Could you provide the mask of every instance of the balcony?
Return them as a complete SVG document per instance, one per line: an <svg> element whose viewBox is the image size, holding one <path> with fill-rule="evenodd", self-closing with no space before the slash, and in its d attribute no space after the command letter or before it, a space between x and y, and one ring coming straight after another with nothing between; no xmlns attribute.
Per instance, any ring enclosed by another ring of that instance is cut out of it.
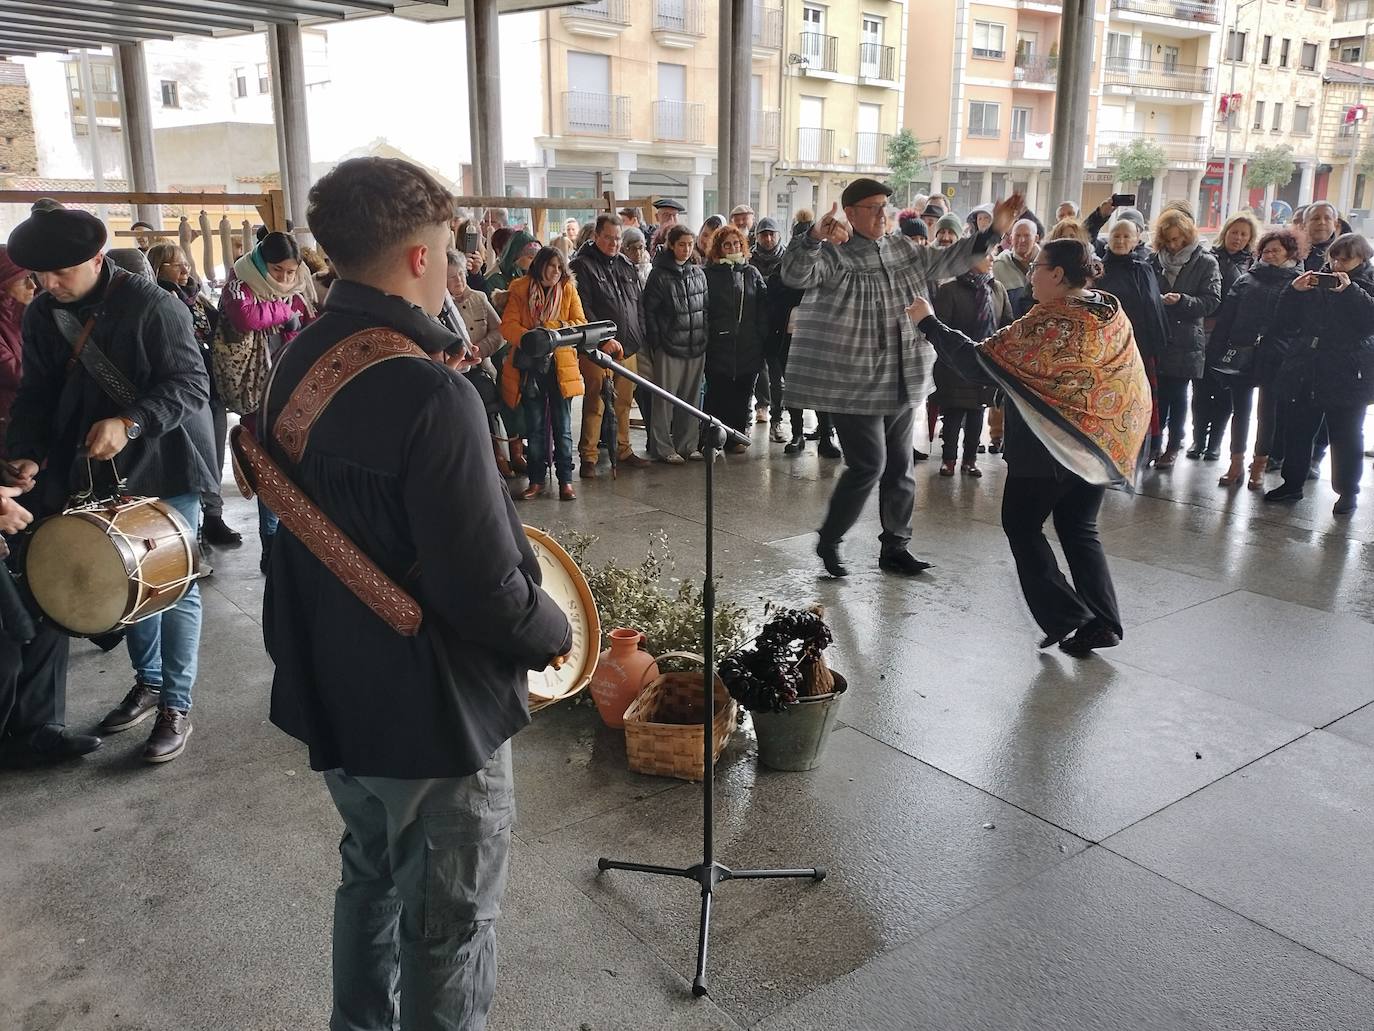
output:
<svg viewBox="0 0 1374 1031"><path fill-rule="evenodd" d="M603 39L612 39L620 35L630 24L629 0L597 0L597 2L565 7L562 12L563 25L571 33Z"/></svg>
<svg viewBox="0 0 1374 1031"><path fill-rule="evenodd" d="M797 131L797 162L813 165L832 165L834 158L834 131L829 129L801 127Z"/></svg>
<svg viewBox="0 0 1374 1031"><path fill-rule="evenodd" d="M874 85L893 88L897 85L895 73L896 59L895 47L872 43L862 43L859 49L859 81L861 85Z"/></svg>
<svg viewBox="0 0 1374 1031"><path fill-rule="evenodd" d="M565 134L626 138L629 134L630 112L630 97L579 91L563 92L563 122Z"/></svg>
<svg viewBox="0 0 1374 1031"><path fill-rule="evenodd" d="M891 138L890 134L865 132L857 132L856 137L856 147L854 161L857 166L888 167L888 145Z"/></svg>
<svg viewBox="0 0 1374 1031"><path fill-rule="evenodd" d="M676 101L658 101L653 103L654 139L660 141L700 144L704 141L704 104Z"/></svg>
<svg viewBox="0 0 1374 1031"><path fill-rule="evenodd" d="M700 0L654 0L653 34L655 41L666 48L691 49L705 36L704 22Z"/></svg>
<svg viewBox="0 0 1374 1031"><path fill-rule="evenodd" d="M1202 94L1195 100L1210 97L1213 87L1213 69L1207 67L1176 64L1168 64L1164 62L1112 56L1107 58L1104 73L1104 83L1118 93L1129 94L1138 90L1147 91L1146 96L1156 93L1175 95Z"/></svg>
<svg viewBox="0 0 1374 1031"><path fill-rule="evenodd" d="M1184 31L1183 35L1194 35L1212 31L1221 25L1221 0L1111 0L1112 11L1126 16L1123 20L1131 21L1138 20L1135 16L1161 19L1174 23L1193 23L1200 31L1192 32Z"/></svg>
<svg viewBox="0 0 1374 1031"><path fill-rule="evenodd" d="M1100 163L1115 164L1115 153L1117 148L1125 145L1136 139L1142 138L1157 144L1163 151L1167 160L1172 164L1197 163L1205 162L1207 157L1207 138L1203 136L1149 133L1134 131L1119 130L1098 132L1097 139Z"/></svg>
<svg viewBox="0 0 1374 1031"><path fill-rule="evenodd" d="M801 32L800 37L800 53L805 62L802 66L804 73L809 76L833 78L837 72L838 37L812 32Z"/></svg>
<svg viewBox="0 0 1374 1031"><path fill-rule="evenodd" d="M1023 87L1043 87L1051 90L1057 82L1058 57L1018 53L1014 61L1013 76L1014 83Z"/></svg>
<svg viewBox="0 0 1374 1031"><path fill-rule="evenodd" d="M778 7L764 5L760 0L756 0L753 10L752 41L754 61L769 61L781 49L783 36L783 11Z"/></svg>
<svg viewBox="0 0 1374 1031"><path fill-rule="evenodd" d="M755 149L774 151L778 150L780 133L780 112L776 110L753 110L751 114L751 147Z"/></svg>

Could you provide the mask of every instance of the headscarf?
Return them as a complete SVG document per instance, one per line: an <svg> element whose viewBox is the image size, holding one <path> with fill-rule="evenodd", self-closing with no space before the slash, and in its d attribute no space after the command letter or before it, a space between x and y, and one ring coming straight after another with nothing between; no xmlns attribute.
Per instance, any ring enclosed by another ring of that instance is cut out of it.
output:
<svg viewBox="0 0 1374 1031"><path fill-rule="evenodd" d="M259 252L259 246L236 260L233 267L236 278L248 287L256 297L263 300L272 299L289 302L299 296L313 318L314 312L306 282L309 277L308 269L303 262L299 262L292 281L287 284L280 283L267 272L267 264Z"/></svg>
<svg viewBox="0 0 1374 1031"><path fill-rule="evenodd" d="M560 307L563 284L561 282L550 289L531 279L528 295L528 308L534 327L542 327L553 317Z"/></svg>
<svg viewBox="0 0 1374 1031"><path fill-rule="evenodd" d="M1163 249L1157 252L1166 283L1172 287L1181 271L1188 263L1201 245L1202 241L1198 240L1176 252L1172 253Z"/></svg>
<svg viewBox="0 0 1374 1031"><path fill-rule="evenodd" d="M1150 384L1129 321L1119 301L1109 294L1093 293L1087 299L1074 297L1039 304L1028 314L980 345L979 354L984 367L1016 406L1017 412L1060 464L1089 483L1132 490L1150 427L1152 405Z"/></svg>
<svg viewBox="0 0 1374 1031"><path fill-rule="evenodd" d="M980 273L973 271L968 271L957 277L959 282L971 289L975 299L977 324L975 332L970 335L980 339L990 337L997 329L997 318L994 308L991 284L993 278L991 273Z"/></svg>
<svg viewBox="0 0 1374 1031"><path fill-rule="evenodd" d="M524 274L514 263L528 244L538 242L535 237L523 230L518 230L509 237L501 254L499 262L500 273L505 280L507 285Z"/></svg>

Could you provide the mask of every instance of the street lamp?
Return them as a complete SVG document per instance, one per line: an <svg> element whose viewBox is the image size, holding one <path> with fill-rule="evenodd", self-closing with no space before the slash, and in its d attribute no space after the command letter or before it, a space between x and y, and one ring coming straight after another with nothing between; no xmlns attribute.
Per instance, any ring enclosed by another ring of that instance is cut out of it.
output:
<svg viewBox="0 0 1374 1031"><path fill-rule="evenodd" d="M1231 54L1230 85L1227 98L1228 106L1226 129L1226 138L1222 185L1221 212L1220 220L1223 225L1230 212L1230 186L1232 151L1232 138L1235 111L1231 106L1235 98L1236 72L1236 56ZM1257 0L1241 0L1232 11L1231 28L1224 45L1230 49L1232 39L1237 35L1239 12ZM1245 57L1243 49L1240 57Z"/></svg>

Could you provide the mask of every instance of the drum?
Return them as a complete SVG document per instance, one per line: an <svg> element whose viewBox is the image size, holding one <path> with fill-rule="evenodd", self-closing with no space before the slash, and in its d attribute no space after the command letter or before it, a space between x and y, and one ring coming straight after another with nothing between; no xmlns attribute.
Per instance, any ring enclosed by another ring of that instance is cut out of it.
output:
<svg viewBox="0 0 1374 1031"><path fill-rule="evenodd" d="M153 616L179 603L200 574L200 555L195 532L174 508L157 498L124 497L71 508L40 523L26 548L25 570L30 591L43 613L61 627L78 636L98 636Z"/></svg>
<svg viewBox="0 0 1374 1031"><path fill-rule="evenodd" d="M572 628L573 648L558 669L550 668L529 673L529 708L531 713L577 694L589 685L599 659L601 636L599 617L587 580L571 557L551 536L536 528L525 525L524 530L541 568L543 590L552 597L566 615Z"/></svg>

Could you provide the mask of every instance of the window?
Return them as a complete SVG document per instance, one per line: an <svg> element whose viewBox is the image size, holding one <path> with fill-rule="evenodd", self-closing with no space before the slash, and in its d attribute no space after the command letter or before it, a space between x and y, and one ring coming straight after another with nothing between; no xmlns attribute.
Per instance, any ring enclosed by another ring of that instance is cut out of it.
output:
<svg viewBox="0 0 1374 1031"><path fill-rule="evenodd" d="M1013 107L1011 111L1011 117L1010 140L1015 141L1024 141L1032 121L1033 109L1028 107Z"/></svg>
<svg viewBox="0 0 1374 1031"><path fill-rule="evenodd" d="M258 92L260 96L270 92L270 80L269 65L265 63L258 63L257 68Z"/></svg>
<svg viewBox="0 0 1374 1031"><path fill-rule="evenodd" d="M973 35L973 56L1001 60L1005 55L1005 26L997 23L975 21Z"/></svg>
<svg viewBox="0 0 1374 1031"><path fill-rule="evenodd" d="M1247 33L1232 31L1228 31L1225 59L1231 61L1244 61L1246 50Z"/></svg>
<svg viewBox="0 0 1374 1031"><path fill-rule="evenodd" d="M1281 126L1283 109L1283 104L1275 102L1273 109L1273 117L1271 131L1278 132L1281 130Z"/></svg>
<svg viewBox="0 0 1374 1031"><path fill-rule="evenodd" d="M1163 50L1163 67L1165 72L1171 74L1176 73L1181 53L1180 48L1175 46L1166 46Z"/></svg>
<svg viewBox="0 0 1374 1031"><path fill-rule="evenodd" d="M232 91L235 98L243 98L248 95L247 78L247 69L244 67L236 67L234 70L234 75Z"/></svg>
<svg viewBox="0 0 1374 1031"><path fill-rule="evenodd" d="M1315 71L1318 55L1318 45L1315 43L1303 42L1301 47L1300 68L1305 71Z"/></svg>
<svg viewBox="0 0 1374 1031"><path fill-rule="evenodd" d="M161 92L162 106L165 108L179 108L178 82L169 80L161 80Z"/></svg>
<svg viewBox="0 0 1374 1031"><path fill-rule="evenodd" d="M1370 0L1344 0L1337 12L1336 20L1340 21L1357 20L1364 20L1370 16Z"/></svg>
<svg viewBox="0 0 1374 1031"><path fill-rule="evenodd" d="M1286 38L1281 41L1279 67L1284 68L1289 68L1289 58L1291 46L1291 40Z"/></svg>
<svg viewBox="0 0 1374 1031"><path fill-rule="evenodd" d="M1311 105L1297 105L1294 110L1293 133L1297 135L1310 135L1311 131L1310 125L1311 111Z"/></svg>
<svg viewBox="0 0 1374 1031"><path fill-rule="evenodd" d="M1361 63L1362 53L1363 49L1362 44L1355 44L1341 47L1339 54L1339 61L1349 63Z"/></svg>
<svg viewBox="0 0 1374 1031"><path fill-rule="evenodd" d="M1271 62L1271 50L1273 37L1270 35L1265 35L1262 40L1262 46L1260 58L1260 64L1268 66Z"/></svg>
<svg viewBox="0 0 1374 1031"><path fill-rule="evenodd" d="M1127 67L1130 56L1132 39L1130 35L1124 33L1108 32L1106 42L1106 62L1109 69L1123 69Z"/></svg>
<svg viewBox="0 0 1374 1031"><path fill-rule="evenodd" d="M988 138L996 138L999 134L999 121L1000 105L995 103L970 101L969 137Z"/></svg>
<svg viewBox="0 0 1374 1031"><path fill-rule="evenodd" d="M1265 102L1256 100L1254 108L1254 116L1252 129L1257 131L1263 129L1265 106Z"/></svg>

